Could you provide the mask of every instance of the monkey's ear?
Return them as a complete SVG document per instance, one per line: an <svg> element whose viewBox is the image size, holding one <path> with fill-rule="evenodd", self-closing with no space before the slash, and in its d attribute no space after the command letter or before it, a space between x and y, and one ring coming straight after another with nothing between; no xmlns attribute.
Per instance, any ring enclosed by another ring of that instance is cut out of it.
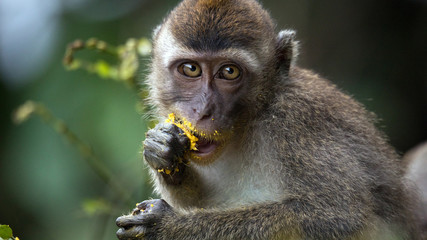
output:
<svg viewBox="0 0 427 240"><path fill-rule="evenodd" d="M288 73L290 68L295 62L297 58L298 52L298 43L295 39L296 32L292 30L283 30L278 33L277 38L277 50L276 48L280 72L281 71L285 73Z"/></svg>

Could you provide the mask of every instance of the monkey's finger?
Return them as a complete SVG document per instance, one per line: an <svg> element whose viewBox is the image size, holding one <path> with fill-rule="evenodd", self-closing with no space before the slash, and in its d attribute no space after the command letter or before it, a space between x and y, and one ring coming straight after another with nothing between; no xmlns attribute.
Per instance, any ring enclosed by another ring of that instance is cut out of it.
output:
<svg viewBox="0 0 427 240"><path fill-rule="evenodd" d="M180 155L186 150L190 147L190 141L183 131L183 130L175 125L167 124L171 127L162 127L158 129L152 129L147 132L146 136L146 140L153 140L158 143L158 147L167 146L171 147L176 155ZM161 148L156 150L161 151Z"/></svg>
<svg viewBox="0 0 427 240"><path fill-rule="evenodd" d="M171 130L174 126L174 124L170 123L163 122L159 122L156 126L155 128L160 129L158 130L169 131L167 132L171 131Z"/></svg>
<svg viewBox="0 0 427 240"><path fill-rule="evenodd" d="M116 224L118 227L125 228L129 228L132 226L136 225L140 225L141 223L141 218L136 215L126 215L124 216L118 217L116 220Z"/></svg>
<svg viewBox="0 0 427 240"><path fill-rule="evenodd" d="M140 212L139 214L133 215L132 214L119 217L116 220L116 225L119 227L125 228L126 229L136 225L149 225L153 222L157 215L148 213Z"/></svg>
<svg viewBox="0 0 427 240"><path fill-rule="evenodd" d="M144 142L144 146L154 148L152 149L159 152L164 151L165 146L172 148L175 154L179 155L189 147L189 140L179 127L176 133L160 131L155 131L152 128L148 133L147 131L146 139ZM178 132L181 131L182 133Z"/></svg>
<svg viewBox="0 0 427 240"><path fill-rule="evenodd" d="M154 128L147 131L146 136L148 138L155 138L162 142L164 142L171 137L172 131L165 128Z"/></svg>
<svg viewBox="0 0 427 240"><path fill-rule="evenodd" d="M140 239L144 239L145 233L145 227L141 226L135 226L129 229L120 228L116 233L116 236L121 240L129 240L127 239L133 240Z"/></svg>
<svg viewBox="0 0 427 240"><path fill-rule="evenodd" d="M149 147L155 151L160 152L164 151L164 147L170 144L173 140L173 136L167 133L158 131L156 132L151 132L149 135L147 132L146 138L144 142L144 147Z"/></svg>
<svg viewBox="0 0 427 240"><path fill-rule="evenodd" d="M182 152L189 149L190 145L190 140L185 134L183 130L174 124L168 123L159 123L156 127L148 132L147 133L147 137L154 137L157 133L161 133L162 132L167 134L162 136L164 137L163 141L167 141L167 137L168 135L173 138L171 139L170 140L171 146L178 155Z"/></svg>
<svg viewBox="0 0 427 240"><path fill-rule="evenodd" d="M148 200L141 202L136 205L137 208L141 210L146 210L148 205L148 201L149 201L151 200Z"/></svg>
<svg viewBox="0 0 427 240"><path fill-rule="evenodd" d="M159 123L155 128L148 130L146 134L147 138L153 137L161 141L165 142L171 137L175 137L184 134L183 130L176 126L176 125L169 123Z"/></svg>
<svg viewBox="0 0 427 240"><path fill-rule="evenodd" d="M180 148L177 150L184 150L184 151L189 149L191 144L191 142L190 140L181 129L178 128L180 132L176 135L177 142L177 146L175 146Z"/></svg>
<svg viewBox="0 0 427 240"><path fill-rule="evenodd" d="M150 211L151 210L165 212L163 211L167 211L172 208L165 200L161 199L153 199L149 200L146 200L136 205L137 209Z"/></svg>
<svg viewBox="0 0 427 240"><path fill-rule="evenodd" d="M174 124L168 128L160 128L163 129L174 135L175 139L177 140L174 147L175 147L177 151L188 150L190 147L191 142L190 140L181 128ZM167 123L165 124L169 124L171 123Z"/></svg>
<svg viewBox="0 0 427 240"><path fill-rule="evenodd" d="M156 205L156 207L163 204L168 204L162 199L152 199L150 200L145 200L142 202L138 203L136 207L139 209L141 209L145 210L150 208L154 208Z"/></svg>
<svg viewBox="0 0 427 240"><path fill-rule="evenodd" d="M175 154L171 145L176 144L176 139L175 142L172 138L172 136L168 136L168 138L163 140L161 140L153 138L147 138L144 142L144 148L145 150L149 150L153 152L158 153L159 157L166 158L172 158Z"/></svg>
<svg viewBox="0 0 427 240"><path fill-rule="evenodd" d="M172 159L174 158L164 158L161 156L160 156L158 152L155 152L150 149L144 149L143 152L144 158L150 166L154 169L172 168L173 163Z"/></svg>

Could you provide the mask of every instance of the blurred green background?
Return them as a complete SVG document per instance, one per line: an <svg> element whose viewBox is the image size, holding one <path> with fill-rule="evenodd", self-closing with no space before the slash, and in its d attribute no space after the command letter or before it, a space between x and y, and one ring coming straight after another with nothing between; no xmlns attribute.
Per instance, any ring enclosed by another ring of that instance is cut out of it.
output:
<svg viewBox="0 0 427 240"><path fill-rule="evenodd" d="M128 38L150 36L152 30L173 7L179 1L153 0L0 0L0 130L0 224L9 224L20 239L115 239L115 218L133 208L133 203L155 196L152 191L146 171L141 160L141 142L147 129L145 120L136 110L138 91L117 82L102 79L83 71L67 71L63 68L62 59L66 44L78 38L85 39L96 37L114 45L123 44ZM336 83L340 88L354 96L382 119L378 126L388 134L391 143L401 154L427 138L427 0L367 0L355 1L263 0L263 4L278 22L278 28L291 28L296 30L301 46L299 65L312 69ZM132 194L132 204L120 200L86 163L75 147L35 116L20 126L12 125L11 118L13 110L28 99L43 102L57 117L63 119L74 133L91 146L95 153L115 175L124 189ZM96 59L100 55L88 53L80 53L87 59ZM147 59L142 59L141 76L146 70Z"/></svg>

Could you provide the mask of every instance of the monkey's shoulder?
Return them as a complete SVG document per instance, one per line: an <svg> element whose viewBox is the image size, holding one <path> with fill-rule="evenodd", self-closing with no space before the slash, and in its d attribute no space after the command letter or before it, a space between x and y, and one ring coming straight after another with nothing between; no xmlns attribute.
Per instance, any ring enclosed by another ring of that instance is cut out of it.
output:
<svg viewBox="0 0 427 240"><path fill-rule="evenodd" d="M287 118L293 118L300 123L304 120L308 120L312 124L318 122L321 124L326 124L330 122L338 121L337 124L341 124L344 122L349 122L366 125L371 125L375 120L375 115L367 111L364 106L349 95L345 93L330 81L309 70L293 67L290 72L289 77L277 86L274 101L270 109L273 114L276 113Z"/></svg>
<svg viewBox="0 0 427 240"><path fill-rule="evenodd" d="M389 146L383 133L377 129L375 125L376 119L374 114L366 110L364 106L349 95L338 89L336 85L309 70L297 68L293 68L289 75L289 78L276 88L275 96L273 102L270 106L268 112L264 117L263 125L267 133L274 135L276 134L287 141L292 141L298 143L298 145L305 144L309 147L313 148L321 148L327 145L330 147L338 147L342 149L353 149L355 145L363 148L373 154L380 151L385 152L394 158L393 150Z"/></svg>

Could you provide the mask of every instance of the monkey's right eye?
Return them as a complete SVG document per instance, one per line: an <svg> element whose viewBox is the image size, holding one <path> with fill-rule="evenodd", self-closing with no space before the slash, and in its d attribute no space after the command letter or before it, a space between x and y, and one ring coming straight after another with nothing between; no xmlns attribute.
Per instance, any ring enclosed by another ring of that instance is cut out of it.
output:
<svg viewBox="0 0 427 240"><path fill-rule="evenodd" d="M200 66L194 63L183 63L185 64L181 64L178 68L178 72L179 72L184 75L188 77L195 78L200 76L202 71L201 70Z"/></svg>

